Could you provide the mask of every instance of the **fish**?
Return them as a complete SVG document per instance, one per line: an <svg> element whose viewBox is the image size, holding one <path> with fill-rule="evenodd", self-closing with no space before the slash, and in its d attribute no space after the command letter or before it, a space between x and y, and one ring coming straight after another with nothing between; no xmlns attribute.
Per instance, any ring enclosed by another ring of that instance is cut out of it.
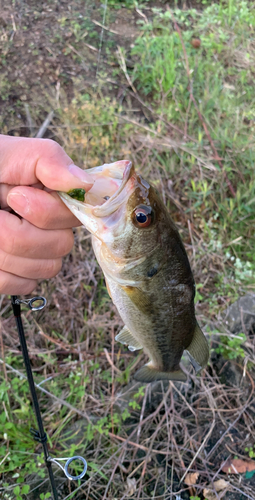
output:
<svg viewBox="0 0 255 500"><path fill-rule="evenodd" d="M197 372L207 365L209 357L209 349L207 341L196 319L194 306L195 284L188 257L176 226L173 221L157 190L136 171L131 161L123 160L86 170L93 177L94 185L85 195L84 201L78 200L63 192L59 193L61 199L92 235L92 244L97 260L103 271L108 292L125 325L115 337L116 341L127 346L130 351L142 349L151 359L134 374L135 380L147 383L160 380L186 381L187 377L180 365L182 354L186 352L191 363Z"/></svg>

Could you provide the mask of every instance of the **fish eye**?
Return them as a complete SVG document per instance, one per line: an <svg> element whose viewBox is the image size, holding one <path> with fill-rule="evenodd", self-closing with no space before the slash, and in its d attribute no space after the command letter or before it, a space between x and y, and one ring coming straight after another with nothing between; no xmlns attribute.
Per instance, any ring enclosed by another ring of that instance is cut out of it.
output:
<svg viewBox="0 0 255 500"><path fill-rule="evenodd" d="M151 224L153 216L153 212L151 208L145 205L141 205L134 210L133 215L133 221L136 226L137 227L142 228L147 227Z"/></svg>

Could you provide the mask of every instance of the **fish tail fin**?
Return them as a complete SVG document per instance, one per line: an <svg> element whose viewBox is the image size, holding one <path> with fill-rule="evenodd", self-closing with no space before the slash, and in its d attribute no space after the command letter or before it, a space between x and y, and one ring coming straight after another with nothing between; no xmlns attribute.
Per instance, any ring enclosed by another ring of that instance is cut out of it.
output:
<svg viewBox="0 0 255 500"><path fill-rule="evenodd" d="M208 343L203 333L198 324L196 325L193 338L191 343L186 349L187 353L194 368L197 372L206 366L208 362L209 356L209 348Z"/></svg>
<svg viewBox="0 0 255 500"><path fill-rule="evenodd" d="M165 380L186 381L186 376L184 372L183 372L181 368L175 371L160 371L155 368L149 363L148 363L135 373L134 378L137 381L144 382L148 383L156 381Z"/></svg>

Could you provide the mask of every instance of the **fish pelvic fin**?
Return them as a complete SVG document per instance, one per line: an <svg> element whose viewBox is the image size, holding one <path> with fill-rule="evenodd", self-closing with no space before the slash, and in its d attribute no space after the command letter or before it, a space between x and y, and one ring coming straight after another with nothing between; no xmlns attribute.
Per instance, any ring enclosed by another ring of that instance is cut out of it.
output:
<svg viewBox="0 0 255 500"><path fill-rule="evenodd" d="M135 373L134 378L137 381L150 383L151 382L163 380L183 381L186 381L187 378L185 374L180 367L177 371L160 371L152 366L150 363L148 363Z"/></svg>
<svg viewBox="0 0 255 500"><path fill-rule="evenodd" d="M193 338L190 344L186 349L187 353L194 368L197 373L199 371L207 365L209 357L209 348L208 343L203 333L198 324L197 323L194 332Z"/></svg>
<svg viewBox="0 0 255 500"><path fill-rule="evenodd" d="M115 340L123 344L127 345L129 350L132 351L142 349L142 345L137 341L130 331L125 325L120 332L116 335Z"/></svg>

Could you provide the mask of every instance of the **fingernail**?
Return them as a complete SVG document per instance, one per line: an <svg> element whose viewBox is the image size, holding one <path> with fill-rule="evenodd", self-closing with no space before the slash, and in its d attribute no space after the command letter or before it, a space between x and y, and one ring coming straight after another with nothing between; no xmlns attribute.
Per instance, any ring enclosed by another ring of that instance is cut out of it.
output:
<svg viewBox="0 0 255 500"><path fill-rule="evenodd" d="M28 198L22 193L15 192L13 193L10 192L8 195L7 200L8 205L19 214L22 215L28 214L30 211L30 206Z"/></svg>
<svg viewBox="0 0 255 500"><path fill-rule="evenodd" d="M90 185L90 187L94 184L94 180L92 178L88 173L81 169L77 166L73 164L71 164L68 168L70 173L75 177L81 181L89 187Z"/></svg>

